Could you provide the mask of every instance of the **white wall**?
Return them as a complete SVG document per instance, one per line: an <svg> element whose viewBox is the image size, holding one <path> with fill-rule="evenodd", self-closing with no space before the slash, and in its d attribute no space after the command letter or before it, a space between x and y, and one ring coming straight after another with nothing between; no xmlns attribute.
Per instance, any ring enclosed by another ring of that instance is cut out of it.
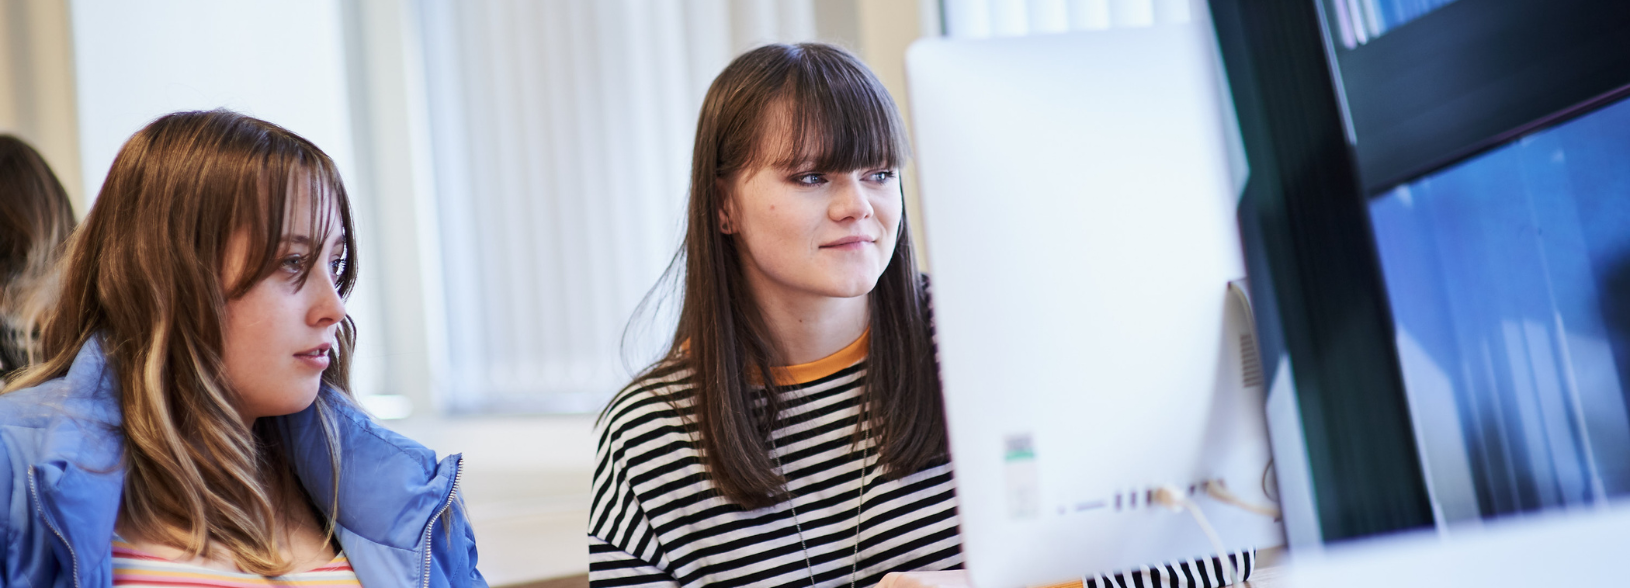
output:
<svg viewBox="0 0 1630 588"><path fill-rule="evenodd" d="M312 141L335 161L344 178L356 177L340 11L338 0L300 0L221 2L206 0L74 0L70 3L84 193L87 207L94 206L94 199L118 150L132 134L157 117L174 111L228 108L278 124ZM353 385L361 395L378 392L384 357L378 344L374 280L365 271L347 307L360 329ZM362 251L368 251L370 219L358 218Z"/></svg>
<svg viewBox="0 0 1630 588"><path fill-rule="evenodd" d="M175 111L225 107L279 124L313 141L339 163L342 173L351 171L353 158L339 9L334 0L301 0L242 2L217 2L206 0L73 0L72 5L84 180L88 194L96 194L119 147L136 131L159 115Z"/></svg>

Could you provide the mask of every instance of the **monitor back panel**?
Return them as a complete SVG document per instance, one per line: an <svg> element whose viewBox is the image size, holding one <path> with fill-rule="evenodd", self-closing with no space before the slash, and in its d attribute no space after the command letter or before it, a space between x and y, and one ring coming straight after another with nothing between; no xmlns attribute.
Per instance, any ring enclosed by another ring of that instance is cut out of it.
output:
<svg viewBox="0 0 1630 588"><path fill-rule="evenodd" d="M938 338L968 568L980 588L1011 588L1204 556L1216 552L1189 515L1149 506L1148 490L1163 484L1189 488L1218 478L1247 502L1272 503L1261 384L1254 380L1249 311L1227 287L1244 274L1233 207L1245 173L1230 164L1234 123L1207 22L1012 39L920 42L908 54L910 101L918 151ZM1193 497L1230 550L1282 544L1279 523L1197 494Z"/></svg>

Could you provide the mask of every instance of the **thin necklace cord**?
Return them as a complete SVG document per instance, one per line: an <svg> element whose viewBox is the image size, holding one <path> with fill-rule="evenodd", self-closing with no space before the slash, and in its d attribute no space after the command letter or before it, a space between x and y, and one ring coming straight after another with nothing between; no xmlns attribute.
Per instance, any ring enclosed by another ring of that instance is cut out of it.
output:
<svg viewBox="0 0 1630 588"><path fill-rule="evenodd" d="M860 542L866 483L870 468L866 447L860 444L867 438L863 435L856 440L861 452L862 469L857 497L854 538L851 561L850 588L856 588L857 580ZM806 564L806 575L811 587L816 586L812 561L796 507L796 496L787 499ZM780 456L780 449L772 438L771 443L771 452L777 467L784 479L791 480ZM865 425L865 413L863 409L860 427Z"/></svg>

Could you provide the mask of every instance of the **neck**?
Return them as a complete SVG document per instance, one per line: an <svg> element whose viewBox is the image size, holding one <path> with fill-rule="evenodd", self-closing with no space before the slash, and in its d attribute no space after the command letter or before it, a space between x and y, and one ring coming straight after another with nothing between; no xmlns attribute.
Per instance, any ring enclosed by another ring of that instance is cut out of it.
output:
<svg viewBox="0 0 1630 588"><path fill-rule="evenodd" d="M869 294L845 299L799 293L791 293L771 288L756 288L754 293L770 335L783 355L781 359L788 365L796 365L816 361L837 352L856 340L866 331L869 323Z"/></svg>

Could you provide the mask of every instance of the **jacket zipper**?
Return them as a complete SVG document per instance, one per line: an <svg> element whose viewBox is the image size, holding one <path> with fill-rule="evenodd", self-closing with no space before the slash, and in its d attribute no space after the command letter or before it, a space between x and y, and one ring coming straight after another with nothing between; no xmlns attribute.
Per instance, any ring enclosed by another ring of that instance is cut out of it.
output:
<svg viewBox="0 0 1630 588"><path fill-rule="evenodd" d="M445 503L432 518L426 527L423 539L425 547L425 552L422 576L423 580L422 588L429 588L432 559L433 531L436 523L448 510L452 506L457 494L462 475L462 456L455 466L455 475L451 490Z"/></svg>
<svg viewBox="0 0 1630 588"><path fill-rule="evenodd" d="M37 513L40 517L66 547L70 555L74 584L75 588L79 588L81 584L78 572L77 555L72 545L43 510L43 503L40 499L37 489L35 466L30 464L28 474L30 492L34 499Z"/></svg>

